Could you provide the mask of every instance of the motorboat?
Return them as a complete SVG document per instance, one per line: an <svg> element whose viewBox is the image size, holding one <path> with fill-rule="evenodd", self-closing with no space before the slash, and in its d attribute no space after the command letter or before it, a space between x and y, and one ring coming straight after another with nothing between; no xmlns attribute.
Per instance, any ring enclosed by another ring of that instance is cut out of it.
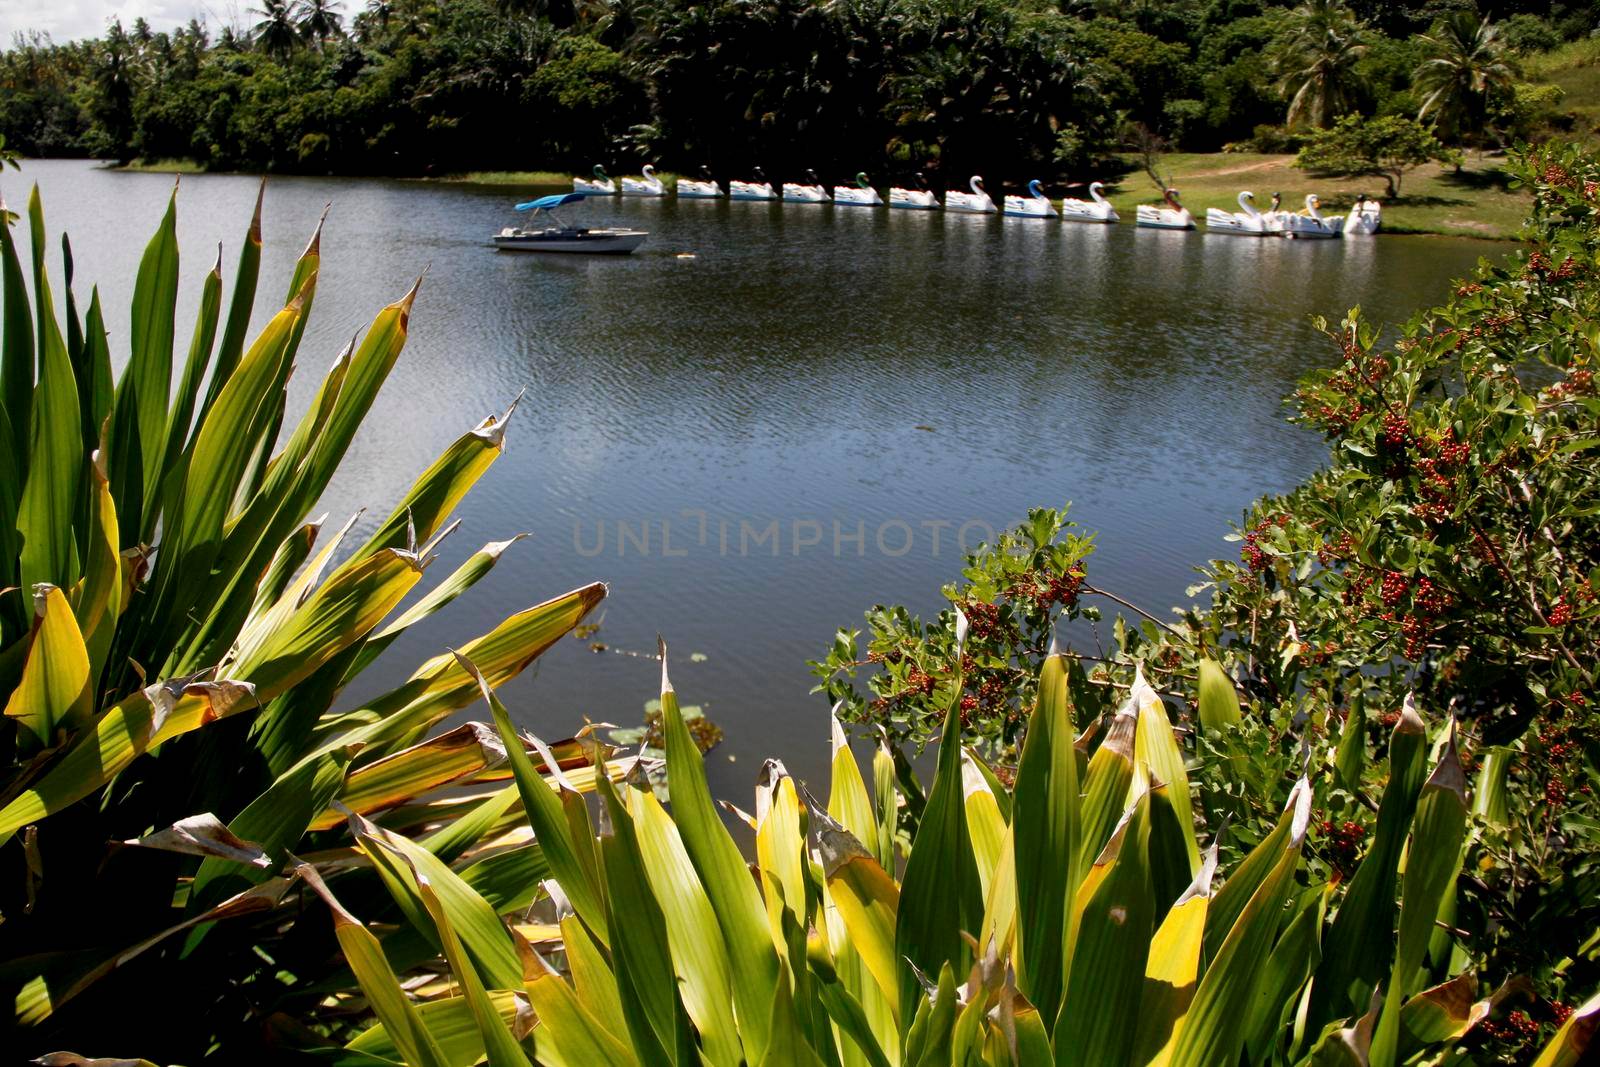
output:
<svg viewBox="0 0 1600 1067"><path fill-rule="evenodd" d="M1038 180L1031 180L1027 188L1029 196L1007 195L1004 199L1003 214L1009 216L1045 219L1057 217L1057 213L1050 201L1042 192L1042 183Z"/></svg>
<svg viewBox="0 0 1600 1067"><path fill-rule="evenodd" d="M1190 230L1196 228L1193 218L1189 211L1180 204L1177 189L1169 188L1163 191L1164 203L1159 205L1138 205L1136 215L1136 225L1140 227L1179 230Z"/></svg>
<svg viewBox="0 0 1600 1067"><path fill-rule="evenodd" d="M1064 198L1061 204L1061 216L1064 221L1074 221L1096 223L1114 223L1119 221L1120 217L1103 195L1103 183L1097 181L1089 183L1088 190L1090 199Z"/></svg>
<svg viewBox="0 0 1600 1067"><path fill-rule="evenodd" d="M590 195L616 195L617 189L614 180L607 176L602 166L596 164L592 171L592 179L578 178L573 178L573 185L574 191Z"/></svg>
<svg viewBox="0 0 1600 1067"><path fill-rule="evenodd" d="M1336 239L1342 237L1345 220L1344 216L1323 217L1319 210L1320 200L1316 194L1306 196L1304 212L1285 214L1283 236L1296 239Z"/></svg>
<svg viewBox="0 0 1600 1067"><path fill-rule="evenodd" d="M1362 194L1357 199L1346 219L1344 230L1345 236L1370 236L1376 234L1381 224L1381 205L1375 200L1369 198Z"/></svg>
<svg viewBox="0 0 1600 1067"><path fill-rule="evenodd" d="M552 253L627 254L635 250L649 236L646 231L629 229L576 227L565 223L554 214L556 208L586 199L589 194L567 193L543 197L515 205L516 210L530 212L528 228L504 228L491 239L494 246L503 250ZM550 225L535 228L535 222L548 220Z"/></svg>
<svg viewBox="0 0 1600 1067"><path fill-rule="evenodd" d="M702 166L700 179L680 178L676 183L676 195L680 198L705 199L718 199L724 196L720 186L714 179L709 168Z"/></svg>
<svg viewBox="0 0 1600 1067"><path fill-rule="evenodd" d="M951 212L991 214L996 213L997 209L994 203L984 189L982 177L972 176L969 180L970 193L955 190L947 191L945 198L945 210Z"/></svg>
<svg viewBox="0 0 1600 1067"><path fill-rule="evenodd" d="M752 181L729 180L729 200L758 201L772 201L780 198L760 167L755 167Z"/></svg>
<svg viewBox="0 0 1600 1067"><path fill-rule="evenodd" d="M1264 236L1268 234L1266 219L1254 205L1253 192L1241 191L1237 196L1240 212L1229 212L1214 208L1207 208L1206 223L1208 231L1247 236Z"/></svg>
<svg viewBox="0 0 1600 1067"><path fill-rule="evenodd" d="M855 179L855 186L835 186L833 190L833 202L839 205L880 206L884 203L880 195L871 185L865 172L859 172Z"/></svg>
<svg viewBox="0 0 1600 1067"><path fill-rule="evenodd" d="M653 166L648 164L642 168L642 176L638 178L623 178L621 184L621 193L625 196L661 197L665 195L665 184L655 176Z"/></svg>
<svg viewBox="0 0 1600 1067"><path fill-rule="evenodd" d="M941 207L937 197L928 187L924 175L920 172L915 175L916 188L894 187L890 189L889 207L919 210L933 210Z"/></svg>
<svg viewBox="0 0 1600 1067"><path fill-rule="evenodd" d="M807 169L806 173L809 183L782 183L782 199L786 202L809 203L824 203L830 200L827 190L820 182L814 170Z"/></svg>

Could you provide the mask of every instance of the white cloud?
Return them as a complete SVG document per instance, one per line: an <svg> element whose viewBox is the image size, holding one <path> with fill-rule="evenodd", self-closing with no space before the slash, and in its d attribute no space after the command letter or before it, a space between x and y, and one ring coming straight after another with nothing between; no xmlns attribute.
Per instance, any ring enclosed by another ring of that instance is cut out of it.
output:
<svg viewBox="0 0 1600 1067"><path fill-rule="evenodd" d="M0 47L9 46L14 34L34 30L46 32L57 42L102 36L112 18L120 18L125 26L131 26L136 18L143 17L155 31L172 30L196 18L203 20L215 31L223 25L247 25L248 9L255 0L0 0Z"/></svg>

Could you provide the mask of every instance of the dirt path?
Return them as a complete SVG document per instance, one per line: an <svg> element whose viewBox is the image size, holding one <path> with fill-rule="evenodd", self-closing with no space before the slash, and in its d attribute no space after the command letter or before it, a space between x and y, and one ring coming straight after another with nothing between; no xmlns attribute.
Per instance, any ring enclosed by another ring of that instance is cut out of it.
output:
<svg viewBox="0 0 1600 1067"><path fill-rule="evenodd" d="M1183 175L1186 178L1202 178L1219 177L1285 167L1289 164L1287 159L1281 160L1271 160L1250 164L1244 164L1227 168L1189 172Z"/></svg>

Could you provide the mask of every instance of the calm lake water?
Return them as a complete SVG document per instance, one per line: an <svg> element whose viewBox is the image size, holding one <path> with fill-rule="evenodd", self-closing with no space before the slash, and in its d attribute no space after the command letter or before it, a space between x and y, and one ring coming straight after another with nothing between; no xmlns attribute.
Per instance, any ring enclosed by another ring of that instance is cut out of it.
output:
<svg viewBox="0 0 1600 1067"><path fill-rule="evenodd" d="M1282 400L1302 373L1333 358L1308 321L1359 304L1369 318L1394 322L1443 297L1448 282L1509 245L1425 238L1308 243L860 208L689 201L594 201L567 209L570 219L650 229L652 237L635 256L617 259L529 257L485 247L489 234L518 220L509 205L535 192L382 180L274 178L267 187L259 326L280 304L291 267L326 203L322 277L290 401L295 416L338 349L426 269L407 348L324 502L334 526L360 506L374 524L448 443L525 390L502 457L469 497L432 573L439 579L484 542L529 532L479 587L396 644L348 696L353 701L397 683L423 658L475 636L509 613L597 577L612 583L598 639L623 652L651 653L658 631L669 639L680 698L703 705L728 733L712 767L718 792L745 801L762 756L779 754L797 775L825 781L827 713L804 664L872 604L902 602L931 613L969 546L1038 506L1071 503L1074 519L1100 537L1091 580L1159 613L1182 601L1197 562L1237 551L1222 538L1254 496L1288 488L1320 463L1320 439L1285 422ZM83 162L36 162L3 179L16 207L26 180L40 183L53 243L63 228L73 236L80 302L100 280L115 352L124 357L132 274L173 184L168 176L105 172ZM658 685L653 662L565 641L502 695L523 722L546 736L566 736L586 717L632 726ZM201 279L222 241L228 285L257 187L247 176L184 177L178 203L183 262L181 357Z"/></svg>

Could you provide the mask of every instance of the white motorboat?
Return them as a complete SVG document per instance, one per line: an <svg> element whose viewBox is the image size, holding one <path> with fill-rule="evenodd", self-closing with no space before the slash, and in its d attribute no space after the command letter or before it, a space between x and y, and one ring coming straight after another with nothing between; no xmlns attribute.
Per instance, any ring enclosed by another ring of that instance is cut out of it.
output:
<svg viewBox="0 0 1600 1067"><path fill-rule="evenodd" d="M552 253L627 254L635 250L649 236L646 231L628 229L576 227L565 223L554 215L554 209L587 198L583 192L548 196L516 205L516 211L530 211L529 228L504 228L491 239L494 246L504 250ZM542 212L552 225L538 228L532 226Z"/></svg>
<svg viewBox="0 0 1600 1067"><path fill-rule="evenodd" d="M1119 221L1120 217L1109 202L1103 197L1103 183L1097 181L1089 183L1088 190L1091 199L1064 198L1061 205L1061 216L1064 221L1074 221L1096 223L1114 223Z"/></svg>
<svg viewBox="0 0 1600 1067"><path fill-rule="evenodd" d="M833 190L833 199L835 204L842 205L871 206L882 206L884 202L876 189L872 188L865 172L859 172L856 176L856 186L835 186Z"/></svg>
<svg viewBox="0 0 1600 1067"><path fill-rule="evenodd" d="M755 167L752 181L729 180L729 199L748 201L772 201L780 198L760 167Z"/></svg>
<svg viewBox="0 0 1600 1067"><path fill-rule="evenodd" d="M1283 236L1296 239L1336 239L1342 237L1345 220L1344 216L1323 217L1318 210L1320 202L1317 194L1309 194L1306 198L1304 212L1284 215Z"/></svg>
<svg viewBox="0 0 1600 1067"><path fill-rule="evenodd" d="M1362 194L1357 199L1346 219L1344 230L1345 236L1370 236L1376 234L1381 224L1381 205L1376 201L1369 198Z"/></svg>
<svg viewBox="0 0 1600 1067"><path fill-rule="evenodd" d="M1007 195L1004 199L1004 214L1008 216L1044 219L1058 217L1055 209L1042 190L1042 183L1038 180L1031 180L1027 188L1029 196Z"/></svg>
<svg viewBox="0 0 1600 1067"><path fill-rule="evenodd" d="M917 210L934 210L940 207L937 197L928 187L924 175L920 172L915 175L916 188L892 187L890 191L889 207Z"/></svg>
<svg viewBox="0 0 1600 1067"><path fill-rule="evenodd" d="M615 183L606 173L602 166L596 165L592 171L593 179L573 178L574 191L590 195L615 195L617 191Z"/></svg>
<svg viewBox="0 0 1600 1067"><path fill-rule="evenodd" d="M970 193L953 190L947 191L945 199L945 210L951 212L990 214L996 213L997 209L994 203L984 189L982 177L972 176L969 180Z"/></svg>
<svg viewBox="0 0 1600 1067"><path fill-rule="evenodd" d="M807 169L806 174L810 183L795 183L785 182L782 186L782 198L785 202L808 203L827 203L830 199L827 190L820 182L814 170Z"/></svg>
<svg viewBox="0 0 1600 1067"><path fill-rule="evenodd" d="M1241 210L1237 212L1228 212L1215 208L1207 208L1206 221L1208 231L1247 236L1265 236L1269 232L1266 218L1255 207L1253 193L1249 191L1241 191L1236 198Z"/></svg>
<svg viewBox="0 0 1600 1067"><path fill-rule="evenodd" d="M1140 227L1163 229L1184 230L1196 229L1192 214L1179 202L1177 189L1164 189L1164 205L1138 205L1136 215L1136 225Z"/></svg>
<svg viewBox="0 0 1600 1067"><path fill-rule="evenodd" d="M718 199L724 196L720 187L713 177L709 168L702 166L700 179L680 178L676 183L676 195L680 198L703 199Z"/></svg>
<svg viewBox="0 0 1600 1067"><path fill-rule="evenodd" d="M661 197L665 195L665 184L655 176L653 166L648 164L642 168L642 178L623 178L621 184L621 191L623 196L636 196Z"/></svg>

